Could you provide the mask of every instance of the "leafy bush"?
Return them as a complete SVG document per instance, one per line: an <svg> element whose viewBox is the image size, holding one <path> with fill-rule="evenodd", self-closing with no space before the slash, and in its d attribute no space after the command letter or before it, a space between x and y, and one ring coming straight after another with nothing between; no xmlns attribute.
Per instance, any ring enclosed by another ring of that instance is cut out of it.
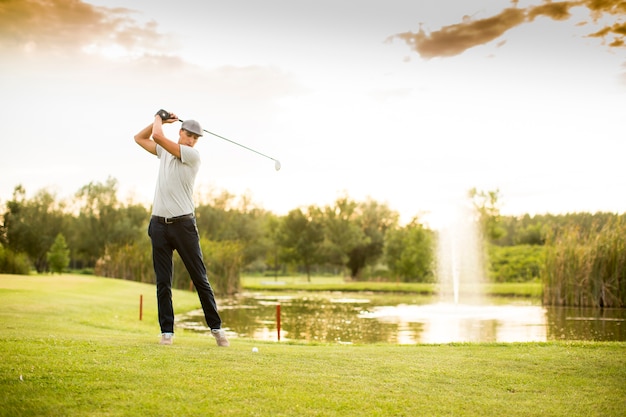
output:
<svg viewBox="0 0 626 417"><path fill-rule="evenodd" d="M106 277L111 277L142 282L154 282L154 275L152 263L152 253L149 239L143 239L133 243L121 245L107 245L104 255L96 263L94 270L96 275Z"/></svg>
<svg viewBox="0 0 626 417"><path fill-rule="evenodd" d="M501 247L502 246L489 245L489 277L492 282L526 282L539 279L545 260L545 250L544 246L530 245L521 245Z"/></svg>
<svg viewBox="0 0 626 417"><path fill-rule="evenodd" d="M60 232L56 237L54 242L50 249L47 253L46 256L49 268L52 273L61 273L65 271L69 265L70 261L70 251L67 247L66 241L63 235Z"/></svg>
<svg viewBox="0 0 626 417"><path fill-rule="evenodd" d="M31 267L28 256L22 253L16 253L7 248L5 248L0 244L0 273L27 275L29 274Z"/></svg>
<svg viewBox="0 0 626 417"><path fill-rule="evenodd" d="M244 258L243 247L241 243L234 241L212 241L205 238L200 238L200 245L207 272L207 277L212 287L215 294L219 296L231 295L240 291L240 272L242 268ZM173 288L193 291L194 287L189 274L180 256L175 252L173 259L174 266L173 277Z"/></svg>
<svg viewBox="0 0 626 417"><path fill-rule="evenodd" d="M434 240L432 232L419 223L416 218L412 222L403 228L390 230L387 233L384 252L387 268L389 273L393 279L397 279L403 282L433 282L435 279L432 266L434 261L435 254L433 248L434 244Z"/></svg>
<svg viewBox="0 0 626 417"><path fill-rule="evenodd" d="M207 270L209 280L214 288L215 293L219 295L229 295L237 293L240 289L240 272L244 259L243 246L239 242L233 241L222 241L218 242L201 239L201 246Z"/></svg>

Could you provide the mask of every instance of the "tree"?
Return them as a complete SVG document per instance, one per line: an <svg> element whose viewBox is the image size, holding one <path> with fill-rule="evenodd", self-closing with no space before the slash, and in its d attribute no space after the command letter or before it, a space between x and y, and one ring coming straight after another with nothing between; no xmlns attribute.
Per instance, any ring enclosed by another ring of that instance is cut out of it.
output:
<svg viewBox="0 0 626 417"><path fill-rule="evenodd" d="M362 232L364 237L354 248L348 252L348 260L347 264L352 278L360 278L362 270L368 265L374 265L383 253L385 237L386 232L397 225L399 215L388 207L386 204L381 204L371 199L367 199L365 202L358 204L355 222Z"/></svg>
<svg viewBox="0 0 626 417"><path fill-rule="evenodd" d="M275 279L279 278L278 277L279 265L280 227L282 220L275 215L271 214L267 216L265 225L266 231L266 237L268 244L266 248L265 263L267 265L273 270Z"/></svg>
<svg viewBox="0 0 626 417"><path fill-rule="evenodd" d="M140 239L145 238L149 213L146 208L138 204L121 205L117 197L117 180L109 177L105 183L90 183L80 189L76 194L80 208L78 218L73 220L72 234L70 239L71 245L76 251L76 257L81 259L87 266L95 266L96 262L107 253L112 254L131 246Z"/></svg>
<svg viewBox="0 0 626 417"><path fill-rule="evenodd" d="M311 206L303 213L300 208L290 211L281 224L278 239L282 247L281 255L281 259L287 262L291 262L300 264L304 266L306 271L308 280L310 281L311 268L321 260L322 251L321 250L324 239L324 232L323 225L320 220L321 214L318 208Z"/></svg>
<svg viewBox="0 0 626 417"><path fill-rule="evenodd" d="M433 233L421 225L415 217L409 224L402 228L393 229L388 231L385 244L385 259L392 276L406 282L432 282L434 278L433 269L433 264L435 256L434 251Z"/></svg>
<svg viewBox="0 0 626 417"><path fill-rule="evenodd" d="M345 196L337 199L334 206L326 206L323 213L323 220L325 240L324 241L324 256L326 260L332 264L346 267L350 259L349 254L356 248L361 245L365 245L369 243L368 238L359 226L357 222L357 203Z"/></svg>
<svg viewBox="0 0 626 417"><path fill-rule="evenodd" d="M199 204L195 211L199 233L212 241L231 241L240 243L243 253L243 265L249 265L264 258L271 243L267 240L265 227L266 219L270 213L254 205L249 196L245 195L238 200L230 193L223 191L219 193L210 193L203 197L203 203Z"/></svg>
<svg viewBox="0 0 626 417"><path fill-rule="evenodd" d="M46 255L49 268L51 272L56 273L61 273L69 266L70 260L70 251L67 247L67 245L64 237L60 232L56 237L54 242L49 250Z"/></svg>
<svg viewBox="0 0 626 417"><path fill-rule="evenodd" d="M468 195L472 202L474 207L478 213L481 228L484 238L493 242L503 237L506 231L501 223L500 209L499 206L500 193L498 189L491 191L484 191L473 188L469 191Z"/></svg>
<svg viewBox="0 0 626 417"><path fill-rule="evenodd" d="M38 191L32 199L27 200L25 189L19 184L14 190L13 199L7 202L7 211L4 216L4 227L6 235L6 247L16 253L26 253L38 272L46 271L46 254L58 233L62 232L65 216L63 212L64 204L57 203L55 195L44 189Z"/></svg>
<svg viewBox="0 0 626 417"><path fill-rule="evenodd" d="M105 183L97 183L91 182L80 189L76 194L80 207L79 215L76 221L76 246L77 255L83 258L88 266L94 266L98 258L104 255L106 244L114 241L114 231L123 231L124 229L117 226L119 204L117 198L117 180L109 177Z"/></svg>
<svg viewBox="0 0 626 417"><path fill-rule="evenodd" d="M389 229L397 225L399 215L385 204L381 204L369 198L364 202L359 203L352 200L347 196L342 196L336 200L334 206L327 206L324 210L324 219L325 235L324 250L327 260L332 264L348 268L351 278L355 279L362 278L362 272L368 266L374 265L380 258L383 253L385 234Z"/></svg>

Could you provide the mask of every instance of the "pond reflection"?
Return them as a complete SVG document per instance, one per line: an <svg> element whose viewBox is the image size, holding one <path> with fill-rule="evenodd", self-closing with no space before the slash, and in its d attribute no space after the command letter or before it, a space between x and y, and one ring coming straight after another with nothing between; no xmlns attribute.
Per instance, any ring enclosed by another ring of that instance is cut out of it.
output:
<svg viewBox="0 0 626 417"><path fill-rule="evenodd" d="M560 340L626 341L626 309L584 309L546 308L528 301L494 299L490 305L459 305L435 302L428 296L326 293L279 295L272 293L240 294L237 298L220 300L219 305L225 328L231 337L244 337L259 340L277 340L276 305L281 305L281 340L346 343L386 343L403 344L469 342L518 342ZM201 309L180 316L177 321L177 327L207 332Z"/></svg>
<svg viewBox="0 0 626 417"><path fill-rule="evenodd" d="M423 327L419 333L413 335L417 338L412 340L406 334L405 343L438 343L461 342L503 342L542 341L546 340L545 317L544 309L538 306L500 305L458 305L446 303L438 303L418 306L412 305L389 306L374 308L372 312L363 315L364 318L371 318L386 322L396 323L400 329L411 323L422 323Z"/></svg>
<svg viewBox="0 0 626 417"><path fill-rule="evenodd" d="M549 324L548 328L548 340L583 340L606 341L626 341L626 309L561 308L552 308L547 311L547 320Z"/></svg>

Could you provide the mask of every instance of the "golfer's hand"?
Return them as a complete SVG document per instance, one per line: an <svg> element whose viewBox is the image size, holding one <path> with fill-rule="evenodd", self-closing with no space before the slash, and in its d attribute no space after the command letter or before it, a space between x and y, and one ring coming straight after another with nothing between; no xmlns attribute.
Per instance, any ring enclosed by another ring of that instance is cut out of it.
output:
<svg viewBox="0 0 626 417"><path fill-rule="evenodd" d="M155 114L155 117L157 117L161 119L162 123L170 123L174 122L178 120L178 118L174 113L168 112L162 109Z"/></svg>
<svg viewBox="0 0 626 417"><path fill-rule="evenodd" d="M163 120L163 123L172 123L178 121L178 117L175 113L171 112L169 114L170 117L166 120Z"/></svg>

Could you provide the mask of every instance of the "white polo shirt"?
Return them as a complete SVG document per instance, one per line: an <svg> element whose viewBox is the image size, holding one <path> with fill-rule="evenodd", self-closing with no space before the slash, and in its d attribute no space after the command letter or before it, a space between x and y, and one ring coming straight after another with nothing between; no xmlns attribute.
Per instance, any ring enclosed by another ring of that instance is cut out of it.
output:
<svg viewBox="0 0 626 417"><path fill-rule="evenodd" d="M157 156L160 160L160 165L154 197L152 211L152 215L169 218L194 213L195 206L194 205L193 194L195 178L201 164L200 153L194 148L184 145L180 145L181 158L179 159L172 155L159 145L156 145Z"/></svg>

